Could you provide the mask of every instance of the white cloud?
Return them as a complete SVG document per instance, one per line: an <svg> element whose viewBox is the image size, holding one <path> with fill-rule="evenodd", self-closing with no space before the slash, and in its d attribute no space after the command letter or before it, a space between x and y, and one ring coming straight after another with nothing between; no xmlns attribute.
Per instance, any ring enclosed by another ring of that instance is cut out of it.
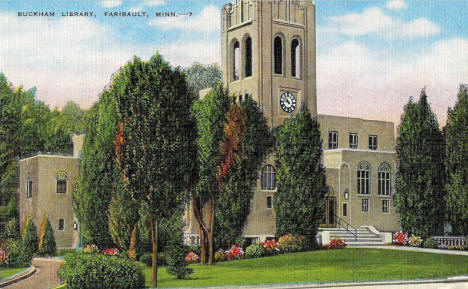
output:
<svg viewBox="0 0 468 289"><path fill-rule="evenodd" d="M385 7L392 10L396 10L398 11L406 9L408 7L404 0L390 0L386 3Z"/></svg>
<svg viewBox="0 0 468 289"><path fill-rule="evenodd" d="M459 84L468 81L468 67L461 63L468 63L468 39L462 38L455 38L437 42L416 54L408 56L404 58L393 51L383 56L381 51L372 50L361 43L354 41L348 41L337 47L318 55L317 62L318 106L319 113L334 114L391 121L398 125L403 106L411 95L417 99L421 89L425 86L433 109L438 116L440 125L445 125L447 106L454 106Z"/></svg>
<svg viewBox="0 0 468 289"><path fill-rule="evenodd" d="M215 32L219 31L221 25L220 20L220 9L215 6L211 5L203 8L200 14L191 16L185 15L178 16L177 18L165 17L156 18L150 21L150 25L157 27L162 30L183 30L186 32L190 31L203 32Z"/></svg>
<svg viewBox="0 0 468 289"><path fill-rule="evenodd" d="M103 25L91 18L69 17L51 19L41 18L27 18L21 19L12 14L0 13L0 38L3 42L0 46L0 72L3 72L14 85L23 84L26 89L36 85L38 98L53 106L61 106L71 99L87 107L96 100L98 95L109 81L112 74L135 54L147 58L152 52L148 47L133 46L122 44L112 27ZM112 34L114 37L105 37Z"/></svg>
<svg viewBox="0 0 468 289"><path fill-rule="evenodd" d="M146 6L157 6L164 5L166 4L165 0L145 0L143 5Z"/></svg>
<svg viewBox="0 0 468 289"><path fill-rule="evenodd" d="M375 7L366 8L362 13L352 13L340 16L334 16L329 18L330 22L326 27L322 28L342 35L351 36L357 36L374 35L388 39L410 39L426 37L439 34L441 31L440 27L436 24L425 18L420 18L406 22L400 18L391 17L384 12L381 8Z"/></svg>
<svg viewBox="0 0 468 289"><path fill-rule="evenodd" d="M170 61L172 65L177 65L187 67L196 61L204 64L221 63L221 48L219 44L219 39L213 39L199 39L192 41L181 41L167 45L160 46L158 49L165 59Z"/></svg>
<svg viewBox="0 0 468 289"><path fill-rule="evenodd" d="M101 2L101 6L105 7L106 8L110 8L117 7L121 5L123 1L121 0L102 0Z"/></svg>
<svg viewBox="0 0 468 289"><path fill-rule="evenodd" d="M165 0L145 0L141 5L133 7L128 10L131 12L139 12L143 10L145 6L146 7L151 7L164 5L166 4Z"/></svg>

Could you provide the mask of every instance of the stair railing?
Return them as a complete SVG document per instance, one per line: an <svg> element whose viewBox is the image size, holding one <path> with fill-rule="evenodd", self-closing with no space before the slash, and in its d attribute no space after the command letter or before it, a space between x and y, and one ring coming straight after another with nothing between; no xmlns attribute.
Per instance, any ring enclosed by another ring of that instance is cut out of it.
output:
<svg viewBox="0 0 468 289"><path fill-rule="evenodd" d="M346 229L346 231L353 235L354 237L355 241L357 241L357 228L348 223L348 222L335 214L336 224L339 227Z"/></svg>

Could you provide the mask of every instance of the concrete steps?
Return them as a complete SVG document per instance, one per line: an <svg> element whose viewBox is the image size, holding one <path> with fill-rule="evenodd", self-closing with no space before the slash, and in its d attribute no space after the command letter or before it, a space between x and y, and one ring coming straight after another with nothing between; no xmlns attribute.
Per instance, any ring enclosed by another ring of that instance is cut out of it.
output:
<svg viewBox="0 0 468 289"><path fill-rule="evenodd" d="M326 241L326 238L329 237L329 241L334 238L338 238L342 240L349 246L367 246L380 245L384 244L384 242L381 237L381 236L373 232L367 227L362 227L355 230L351 228L351 232L343 228L319 228L319 234L322 234L322 236L327 236L322 240ZM357 237L353 234L353 233L357 233Z"/></svg>

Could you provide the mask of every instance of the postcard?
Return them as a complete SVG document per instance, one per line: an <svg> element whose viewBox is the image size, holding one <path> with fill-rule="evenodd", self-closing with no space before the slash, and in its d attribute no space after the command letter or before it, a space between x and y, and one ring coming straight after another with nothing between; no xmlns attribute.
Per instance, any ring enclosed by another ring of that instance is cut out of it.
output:
<svg viewBox="0 0 468 289"><path fill-rule="evenodd" d="M68 1L0 0L0 288L103 288L406 288L468 288L468 27L466 23L468 1L353 0L124 0Z"/></svg>

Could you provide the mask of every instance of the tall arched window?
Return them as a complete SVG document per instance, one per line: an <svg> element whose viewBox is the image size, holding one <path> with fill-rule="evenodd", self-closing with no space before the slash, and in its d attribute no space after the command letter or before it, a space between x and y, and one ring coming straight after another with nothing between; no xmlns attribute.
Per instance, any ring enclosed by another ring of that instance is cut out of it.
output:
<svg viewBox="0 0 468 289"><path fill-rule="evenodd" d="M277 74L283 74L283 55L282 40L280 36L276 36L274 40L274 73Z"/></svg>
<svg viewBox="0 0 468 289"><path fill-rule="evenodd" d="M378 169L378 195L391 195L391 168L389 164L385 162L381 163Z"/></svg>
<svg viewBox="0 0 468 289"><path fill-rule="evenodd" d="M245 39L245 77L248 77L252 76L252 39L249 37Z"/></svg>
<svg viewBox="0 0 468 289"><path fill-rule="evenodd" d="M266 165L262 170L262 184L261 186L262 190L272 190L276 189L276 172L275 168L271 165Z"/></svg>
<svg viewBox="0 0 468 289"><path fill-rule="evenodd" d="M361 161L358 166L357 175L357 193L360 194L370 194L370 165L369 163L365 161Z"/></svg>
<svg viewBox="0 0 468 289"><path fill-rule="evenodd" d="M236 80L240 79L240 73L241 61L241 57L240 46L238 41L236 41L233 45L233 79Z"/></svg>
<svg viewBox="0 0 468 289"><path fill-rule="evenodd" d="M300 47L300 43L298 39L293 39L291 43L291 73L293 77L301 77L300 73L301 69L301 55L300 51L301 51Z"/></svg>

